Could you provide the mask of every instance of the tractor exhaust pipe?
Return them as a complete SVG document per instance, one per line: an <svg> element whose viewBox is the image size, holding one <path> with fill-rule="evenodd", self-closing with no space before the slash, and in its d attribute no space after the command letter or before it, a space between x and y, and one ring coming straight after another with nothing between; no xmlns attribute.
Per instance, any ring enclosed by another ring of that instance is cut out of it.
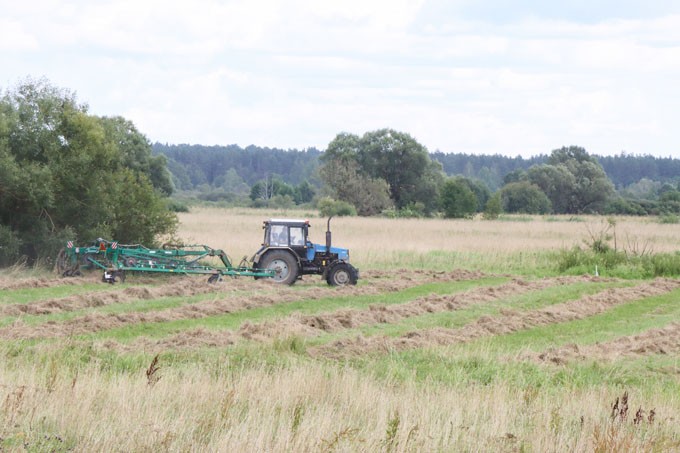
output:
<svg viewBox="0 0 680 453"><path fill-rule="evenodd" d="M330 222L333 216L329 216L327 223L326 240L326 250L329 255L330 253L331 246L332 240L332 235L330 229Z"/></svg>

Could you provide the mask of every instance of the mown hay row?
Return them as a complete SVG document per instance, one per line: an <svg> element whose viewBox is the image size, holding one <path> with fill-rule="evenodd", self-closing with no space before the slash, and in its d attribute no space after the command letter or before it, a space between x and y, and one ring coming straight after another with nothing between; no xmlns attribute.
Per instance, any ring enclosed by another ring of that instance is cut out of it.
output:
<svg viewBox="0 0 680 453"><path fill-rule="evenodd" d="M250 340L266 342L274 340L295 337L313 337L325 332L335 332L370 325L384 323L397 323L404 319L430 313L459 310L475 304L481 304L551 287L586 281L601 281L596 278L587 276L548 278L530 282L520 279L501 285L471 289L461 293L444 295L432 294L401 304L390 305L376 304L364 309L344 309L312 315L304 315L296 313L281 319L256 323L246 321L237 331L227 330L210 330L202 328L184 331L161 339L140 338L123 349L154 351L212 346L217 347L231 345L244 338ZM108 342L107 347L121 347L113 342Z"/></svg>
<svg viewBox="0 0 680 453"><path fill-rule="evenodd" d="M455 271L448 273L417 273L402 271L387 278L380 274L368 277L373 280L368 284L355 287L302 286L304 288L272 287L268 282L236 279L228 281L238 290L257 290L257 294L216 294L215 299L207 300L168 309L139 312L113 313L92 313L62 322L51 321L36 325L24 323L20 318L12 324L0 329L0 338L19 339L59 337L86 334L141 323L158 323L203 318L301 300L316 300L327 297L370 295L395 292L419 285L437 281L457 281L479 276L484 274L466 271ZM125 288L117 292L73 296L66 300L37 302L32 304L18 304L4 307L11 311L18 310L21 314L36 311L46 314L68 308L105 305L118 302L129 303L138 300L152 300L160 297L189 296L215 291L215 287L196 280L189 280L155 288Z"/></svg>
<svg viewBox="0 0 680 453"><path fill-rule="evenodd" d="M501 335L545 325L583 319L606 311L615 306L648 297L663 294L680 287L680 281L674 280L658 279L649 283L644 283L635 287L608 289L597 294L583 297L577 300L525 312L518 312L506 309L497 316L483 316L475 322L456 329L437 328L410 332L395 338L382 336L370 337L359 337L339 340L329 344L309 349L311 354L334 358L341 358L361 355L371 352L383 352L448 345L467 342L485 336Z"/></svg>
<svg viewBox="0 0 680 453"><path fill-rule="evenodd" d="M673 322L661 328L650 329L639 334L620 337L609 341L588 345L579 345L572 343L559 347L552 347L537 353L523 354L522 358L535 361L558 364L564 364L575 361L596 360L614 361L621 358L660 354L665 355L674 355L680 353L680 322Z"/></svg>

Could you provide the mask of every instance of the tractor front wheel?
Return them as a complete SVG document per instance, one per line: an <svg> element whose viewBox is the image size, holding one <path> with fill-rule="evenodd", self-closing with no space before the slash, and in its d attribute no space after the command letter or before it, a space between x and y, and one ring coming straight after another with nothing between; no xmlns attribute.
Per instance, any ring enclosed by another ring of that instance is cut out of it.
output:
<svg viewBox="0 0 680 453"><path fill-rule="evenodd" d="M358 278L356 269L348 263L337 263L328 271L327 278L327 284L334 286L356 285Z"/></svg>
<svg viewBox="0 0 680 453"><path fill-rule="evenodd" d="M260 264L260 268L272 270L276 273L270 280L276 283L291 285L295 283L298 275L298 264L295 258L288 251L276 250L266 254L263 260Z"/></svg>

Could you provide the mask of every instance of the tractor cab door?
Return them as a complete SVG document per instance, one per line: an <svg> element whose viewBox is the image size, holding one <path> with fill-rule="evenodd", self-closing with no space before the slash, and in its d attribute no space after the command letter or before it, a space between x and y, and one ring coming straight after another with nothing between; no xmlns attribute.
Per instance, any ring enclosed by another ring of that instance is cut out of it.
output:
<svg viewBox="0 0 680 453"><path fill-rule="evenodd" d="M289 226L289 246L297 255L303 259L306 259L307 255L307 229L302 226Z"/></svg>

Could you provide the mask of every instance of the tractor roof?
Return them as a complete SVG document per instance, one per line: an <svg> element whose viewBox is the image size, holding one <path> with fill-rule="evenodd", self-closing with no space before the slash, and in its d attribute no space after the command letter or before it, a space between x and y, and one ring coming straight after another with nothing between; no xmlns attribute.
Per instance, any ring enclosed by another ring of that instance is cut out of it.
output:
<svg viewBox="0 0 680 453"><path fill-rule="evenodd" d="M285 225L292 226L297 226L306 225L311 226L309 220L297 219L283 219L271 218L273 219L265 220L264 223L267 224Z"/></svg>

